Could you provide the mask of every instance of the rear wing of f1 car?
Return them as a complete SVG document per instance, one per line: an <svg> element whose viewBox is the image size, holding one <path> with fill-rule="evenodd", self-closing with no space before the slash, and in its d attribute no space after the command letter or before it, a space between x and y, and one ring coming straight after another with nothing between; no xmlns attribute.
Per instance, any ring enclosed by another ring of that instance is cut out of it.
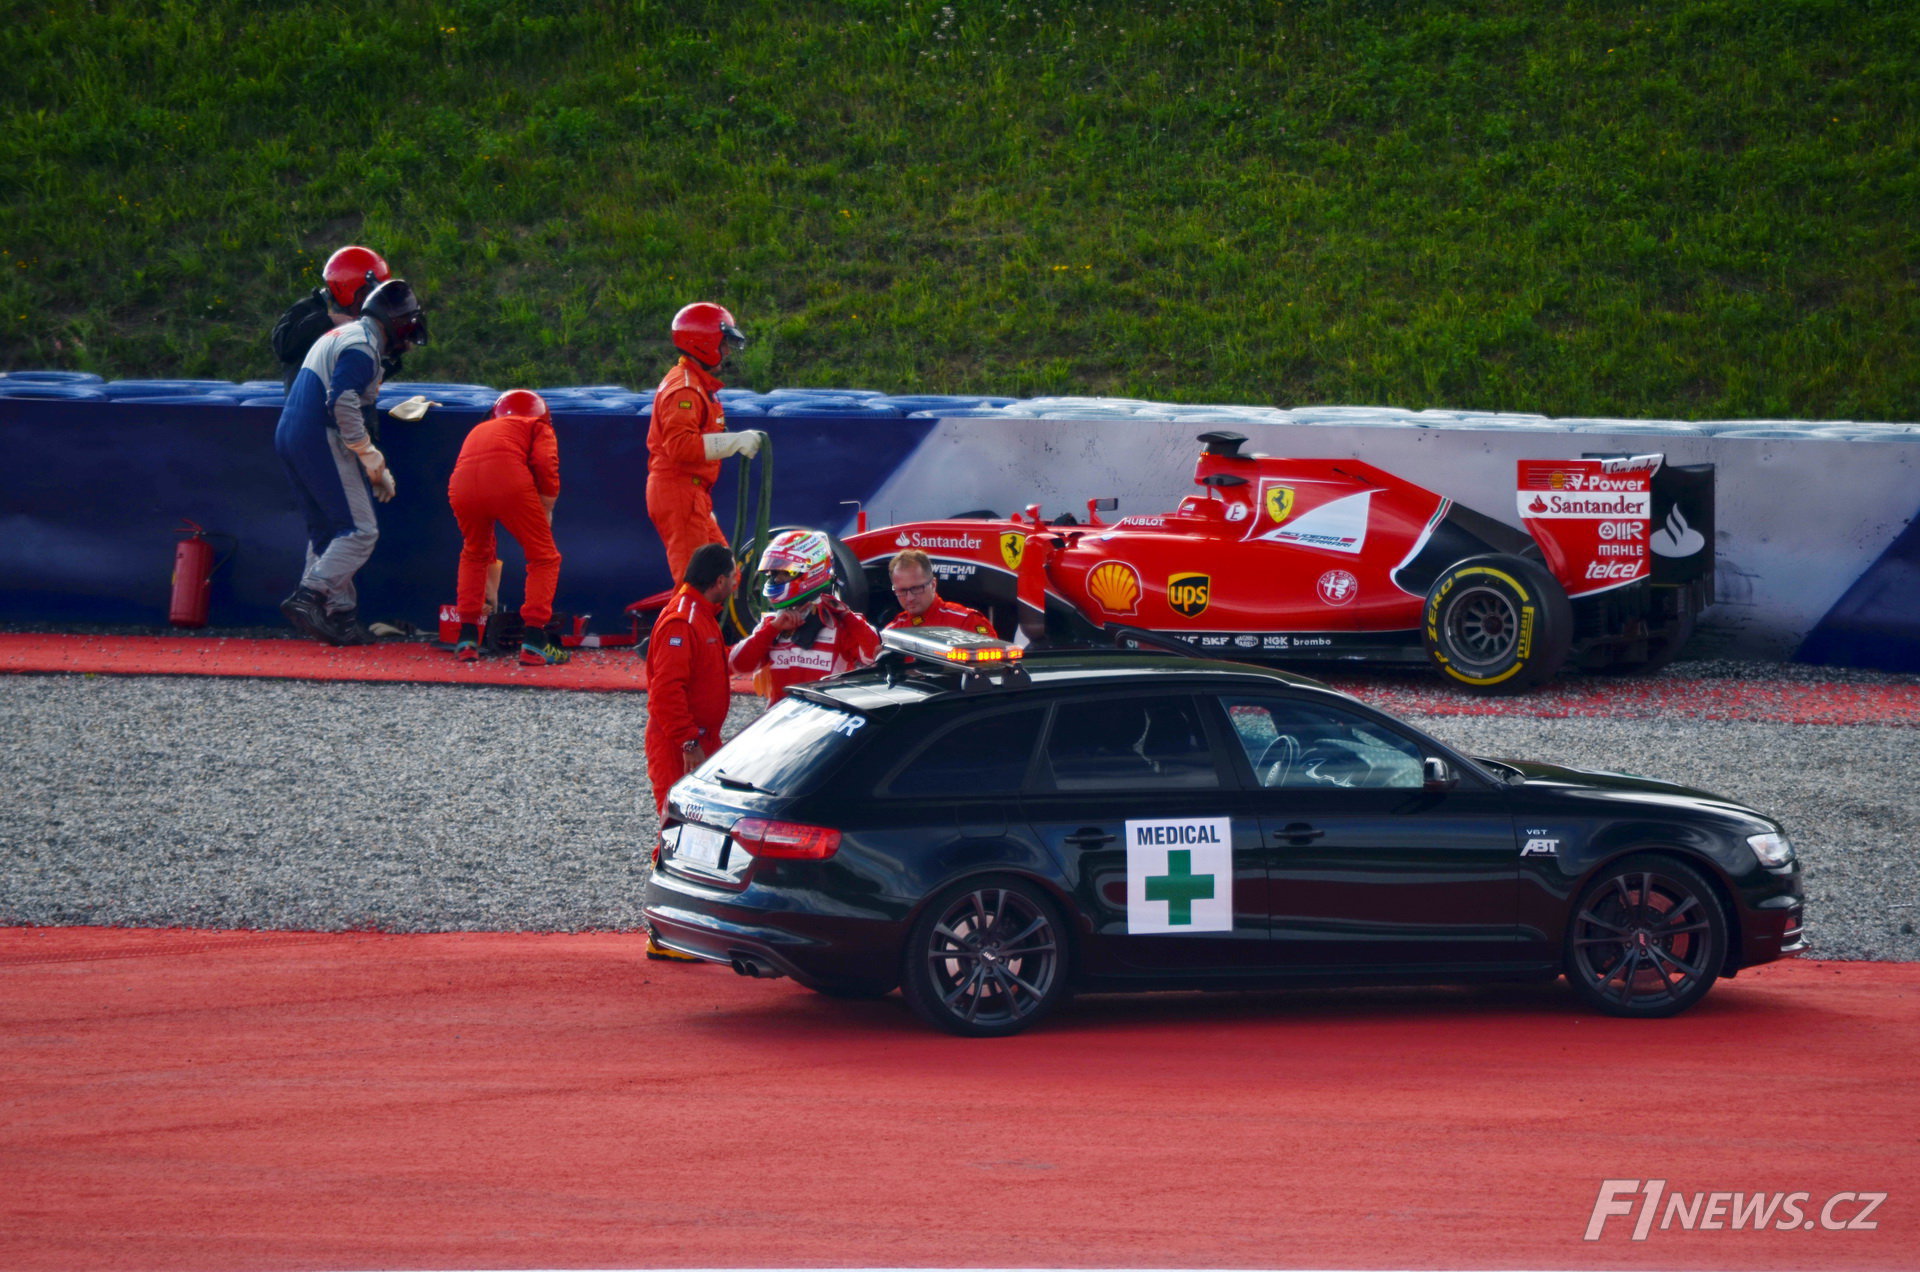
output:
<svg viewBox="0 0 1920 1272"><path fill-rule="evenodd" d="M1712 464L1669 465L1659 453L1627 456L1588 456L1575 460L1522 460L1517 463L1516 504L1521 523L1541 549L1546 564L1572 600L1646 581L1656 586L1710 582L1713 571L1714 513L1714 468Z"/></svg>

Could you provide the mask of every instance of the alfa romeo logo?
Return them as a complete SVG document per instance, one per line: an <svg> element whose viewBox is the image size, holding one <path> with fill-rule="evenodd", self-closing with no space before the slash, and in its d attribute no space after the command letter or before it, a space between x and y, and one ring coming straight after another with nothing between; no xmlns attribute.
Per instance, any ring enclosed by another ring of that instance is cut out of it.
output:
<svg viewBox="0 0 1920 1272"><path fill-rule="evenodd" d="M1347 570L1329 570L1318 579L1317 591L1321 600L1328 605L1339 606L1349 603L1357 596L1358 585L1356 577Z"/></svg>

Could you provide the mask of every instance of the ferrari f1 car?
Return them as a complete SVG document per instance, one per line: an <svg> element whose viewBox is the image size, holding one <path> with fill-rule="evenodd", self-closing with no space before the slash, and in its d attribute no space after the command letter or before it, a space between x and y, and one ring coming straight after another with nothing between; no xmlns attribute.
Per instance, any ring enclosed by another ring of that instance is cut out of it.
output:
<svg viewBox="0 0 1920 1272"><path fill-rule="evenodd" d="M869 612L883 619L887 563L902 548L922 548L933 561L942 595L990 614L1002 636L1051 645L1099 644L1177 649L1250 661L1430 661L1442 675L1472 691L1507 694L1538 685L1569 665L1592 671L1651 670L1677 654L1713 593L1713 466L1673 466L1660 454L1518 461L1515 490L1521 530L1357 459L1296 459L1244 453L1241 434L1209 432L1193 478L1201 490L1170 512L1101 521L1117 501L1089 499L1085 524L1070 516L1045 521L1036 505L1005 519L982 514L865 529L847 539L841 559L855 597L874 598Z"/></svg>

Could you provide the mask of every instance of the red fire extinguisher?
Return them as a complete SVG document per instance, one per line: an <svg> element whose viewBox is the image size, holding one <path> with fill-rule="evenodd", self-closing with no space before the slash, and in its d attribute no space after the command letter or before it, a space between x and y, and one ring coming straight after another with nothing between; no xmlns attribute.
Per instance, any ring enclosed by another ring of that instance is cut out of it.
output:
<svg viewBox="0 0 1920 1272"><path fill-rule="evenodd" d="M183 518L182 531L192 531L176 545L169 615L170 625L186 627L204 627L208 621L211 576L226 559L216 560L209 533L196 523Z"/></svg>

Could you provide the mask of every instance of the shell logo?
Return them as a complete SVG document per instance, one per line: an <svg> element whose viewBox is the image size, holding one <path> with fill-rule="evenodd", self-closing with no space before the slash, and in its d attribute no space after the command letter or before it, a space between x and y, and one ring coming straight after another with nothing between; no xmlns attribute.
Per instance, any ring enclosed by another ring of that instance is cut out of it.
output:
<svg viewBox="0 0 1920 1272"><path fill-rule="evenodd" d="M1126 616L1135 614L1141 591L1140 576L1132 566L1120 561L1108 561L1093 569L1088 577L1088 592L1103 609L1114 615Z"/></svg>

